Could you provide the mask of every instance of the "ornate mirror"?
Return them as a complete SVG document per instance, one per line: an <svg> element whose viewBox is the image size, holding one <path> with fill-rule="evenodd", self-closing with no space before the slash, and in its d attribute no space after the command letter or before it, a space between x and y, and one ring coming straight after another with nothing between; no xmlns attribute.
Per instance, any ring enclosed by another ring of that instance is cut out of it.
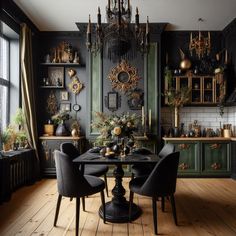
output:
<svg viewBox="0 0 236 236"><path fill-rule="evenodd" d="M111 82L112 84L112 89L118 90L125 93L132 89L136 87L140 78L138 77L137 70L135 67L131 67L125 60L122 60L121 63L116 66L117 67L112 68L108 76L108 78Z"/></svg>

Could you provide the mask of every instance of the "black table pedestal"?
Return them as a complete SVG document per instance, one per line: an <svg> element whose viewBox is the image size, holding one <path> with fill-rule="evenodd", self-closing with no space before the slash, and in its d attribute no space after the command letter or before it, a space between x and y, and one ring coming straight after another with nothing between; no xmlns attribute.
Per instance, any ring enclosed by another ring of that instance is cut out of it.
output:
<svg viewBox="0 0 236 236"><path fill-rule="evenodd" d="M114 223L125 223L129 222L129 202L125 200L124 194L125 196L125 190L122 184L122 179L124 175L124 172L121 164L116 164L116 168L114 170L113 174L115 178L115 185L113 189L112 190L113 197L111 201L106 203L105 205L106 217L106 221L108 221ZM137 205L133 203L132 207L131 216L130 218L132 221L138 218L141 214L141 210ZM99 214L102 219L103 217L103 212L102 205L99 210Z"/></svg>

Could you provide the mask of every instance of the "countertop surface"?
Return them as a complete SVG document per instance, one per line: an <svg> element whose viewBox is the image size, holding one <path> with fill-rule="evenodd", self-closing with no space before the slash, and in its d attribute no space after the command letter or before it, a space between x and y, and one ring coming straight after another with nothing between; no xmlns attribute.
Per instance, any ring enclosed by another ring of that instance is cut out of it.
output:
<svg viewBox="0 0 236 236"><path fill-rule="evenodd" d="M168 141L236 141L236 137L224 138L226 137L163 137L163 140Z"/></svg>

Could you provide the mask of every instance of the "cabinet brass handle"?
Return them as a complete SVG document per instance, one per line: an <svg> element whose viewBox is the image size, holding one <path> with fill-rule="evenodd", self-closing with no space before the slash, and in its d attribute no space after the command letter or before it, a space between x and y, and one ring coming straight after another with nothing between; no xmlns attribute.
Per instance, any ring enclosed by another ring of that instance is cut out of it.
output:
<svg viewBox="0 0 236 236"><path fill-rule="evenodd" d="M221 148L221 144L217 143L213 144L208 146L210 146L210 149L220 149Z"/></svg>
<svg viewBox="0 0 236 236"><path fill-rule="evenodd" d="M179 144L178 147L180 150L186 150L190 148L190 145L186 144Z"/></svg>
<svg viewBox="0 0 236 236"><path fill-rule="evenodd" d="M189 165L185 163L181 163L179 166L180 169L183 170L189 169Z"/></svg>
<svg viewBox="0 0 236 236"><path fill-rule="evenodd" d="M215 170L221 169L221 164L220 163L216 163L216 162L212 164L211 167L214 171Z"/></svg>

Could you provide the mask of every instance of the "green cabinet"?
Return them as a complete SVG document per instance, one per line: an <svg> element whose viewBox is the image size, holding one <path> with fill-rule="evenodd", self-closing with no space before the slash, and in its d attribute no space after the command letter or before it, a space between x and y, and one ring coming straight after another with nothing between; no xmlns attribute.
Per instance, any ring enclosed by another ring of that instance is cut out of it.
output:
<svg viewBox="0 0 236 236"><path fill-rule="evenodd" d="M40 142L40 154L41 166L42 174L45 176L56 176L56 172L54 156L54 152L55 150L59 150L60 148L61 143L66 142L70 142L74 144L82 154L84 147L84 137L65 137L51 136L45 137L43 136L39 138Z"/></svg>
<svg viewBox="0 0 236 236"><path fill-rule="evenodd" d="M199 144L198 142L194 142L188 141L190 142L170 142L173 143L175 145L175 149L176 151L180 151L180 155L179 166L178 171L179 175L183 175L187 174L191 175L193 174L195 175L200 173L199 160Z"/></svg>
<svg viewBox="0 0 236 236"><path fill-rule="evenodd" d="M181 176L209 177L218 177L222 176L226 177L231 175L231 155L230 150L231 144L230 140L224 140L224 138L220 139L215 138L186 138L186 141L182 138L164 138L165 142L171 143L175 145L175 150L180 152L180 158L179 162L178 175Z"/></svg>
<svg viewBox="0 0 236 236"><path fill-rule="evenodd" d="M205 174L217 174L217 175L229 173L231 172L230 166L231 168L230 157L230 142L206 142L202 143L202 172Z"/></svg>
<svg viewBox="0 0 236 236"><path fill-rule="evenodd" d="M180 151L180 156L178 173L198 173L199 171L199 157L198 159L199 151L199 144L195 142L184 142L186 143L181 143L175 144L175 149L176 151Z"/></svg>

